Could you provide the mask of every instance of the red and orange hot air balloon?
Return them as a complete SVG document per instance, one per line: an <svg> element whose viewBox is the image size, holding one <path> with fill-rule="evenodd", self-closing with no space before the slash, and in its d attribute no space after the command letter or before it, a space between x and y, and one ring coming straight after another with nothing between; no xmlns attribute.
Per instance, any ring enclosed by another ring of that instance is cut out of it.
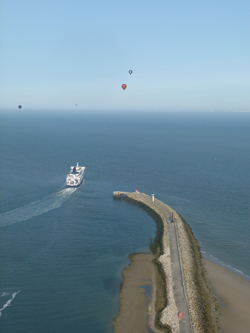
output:
<svg viewBox="0 0 250 333"><path fill-rule="evenodd" d="M121 86L124 91L127 87L127 85L126 84L122 84Z"/></svg>

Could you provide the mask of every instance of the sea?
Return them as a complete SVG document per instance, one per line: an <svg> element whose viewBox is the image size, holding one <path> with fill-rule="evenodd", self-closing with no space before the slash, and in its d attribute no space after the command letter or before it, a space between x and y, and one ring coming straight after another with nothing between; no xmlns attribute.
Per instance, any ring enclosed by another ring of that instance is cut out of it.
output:
<svg viewBox="0 0 250 333"><path fill-rule="evenodd" d="M148 252L150 240L155 237L156 227L154 220L145 211L122 200L113 200L113 191L139 191L155 197L172 207L189 223L205 257L210 259L250 280L250 113L232 112L207 112L113 111L65 111L31 110L27 111L23 109L18 111L2 110L0 117L0 180L1 184L0 213L0 333L25 333L64 332L113 333L112 321L118 312L118 299L123 269L129 264L128 255L133 252ZM86 168L84 181L79 188L65 188L66 175L77 162Z"/></svg>

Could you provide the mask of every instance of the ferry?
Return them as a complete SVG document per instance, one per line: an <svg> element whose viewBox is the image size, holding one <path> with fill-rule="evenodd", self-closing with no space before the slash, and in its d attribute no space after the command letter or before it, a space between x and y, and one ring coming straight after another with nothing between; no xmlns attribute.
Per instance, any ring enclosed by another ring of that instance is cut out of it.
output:
<svg viewBox="0 0 250 333"><path fill-rule="evenodd" d="M78 165L78 161L76 166L71 166L71 170L70 171L67 175L66 180L66 185L69 187L75 187L79 186L82 182L83 180L85 167L82 167Z"/></svg>

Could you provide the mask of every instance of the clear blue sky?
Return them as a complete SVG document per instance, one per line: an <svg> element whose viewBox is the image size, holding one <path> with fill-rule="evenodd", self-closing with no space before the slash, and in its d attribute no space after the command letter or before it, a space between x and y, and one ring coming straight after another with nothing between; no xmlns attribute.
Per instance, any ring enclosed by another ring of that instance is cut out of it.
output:
<svg viewBox="0 0 250 333"><path fill-rule="evenodd" d="M117 109L176 110L201 110L250 111L250 0L199 0L195 1L145 0L66 0L0 0L1 8L0 26L1 48L1 73L0 80L1 86L0 109L15 108L21 103L25 109L70 109L74 108L83 109ZM125 92L120 87L124 82L128 86ZM129 69L133 69L133 75L128 74Z"/></svg>

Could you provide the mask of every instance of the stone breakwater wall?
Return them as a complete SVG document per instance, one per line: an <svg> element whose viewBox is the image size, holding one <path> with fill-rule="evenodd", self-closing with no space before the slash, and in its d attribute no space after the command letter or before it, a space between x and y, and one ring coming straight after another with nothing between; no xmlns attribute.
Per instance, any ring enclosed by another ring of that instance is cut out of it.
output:
<svg viewBox="0 0 250 333"><path fill-rule="evenodd" d="M176 222L178 230L179 239L179 243L181 251L182 262L186 287L191 318L194 332L216 332L216 333L221 331L218 323L219 315L219 301L212 291L206 276L206 272L202 263L202 257L200 248L198 242L194 236L192 230L189 225L180 215L176 213Z"/></svg>
<svg viewBox="0 0 250 333"><path fill-rule="evenodd" d="M147 211L150 210L160 218L163 226L160 236L157 241L161 250L157 259L161 264L165 274L166 284L167 305L161 313L160 320L162 322L157 324L169 326L172 333L176 333L180 332L179 321L177 314L177 309L173 294L171 267L168 226L168 218L161 208L168 212L170 217L174 216L175 220L174 222L177 226L179 245L181 255L182 267L189 310L192 326L193 333L215 333L220 332L220 328L218 324L219 310L219 302L213 293L206 277L206 272L201 261L202 257L198 243L188 223L175 211L171 207L156 199L157 207L152 201L150 196L140 193L124 193L124 199L136 204L140 206Z"/></svg>

